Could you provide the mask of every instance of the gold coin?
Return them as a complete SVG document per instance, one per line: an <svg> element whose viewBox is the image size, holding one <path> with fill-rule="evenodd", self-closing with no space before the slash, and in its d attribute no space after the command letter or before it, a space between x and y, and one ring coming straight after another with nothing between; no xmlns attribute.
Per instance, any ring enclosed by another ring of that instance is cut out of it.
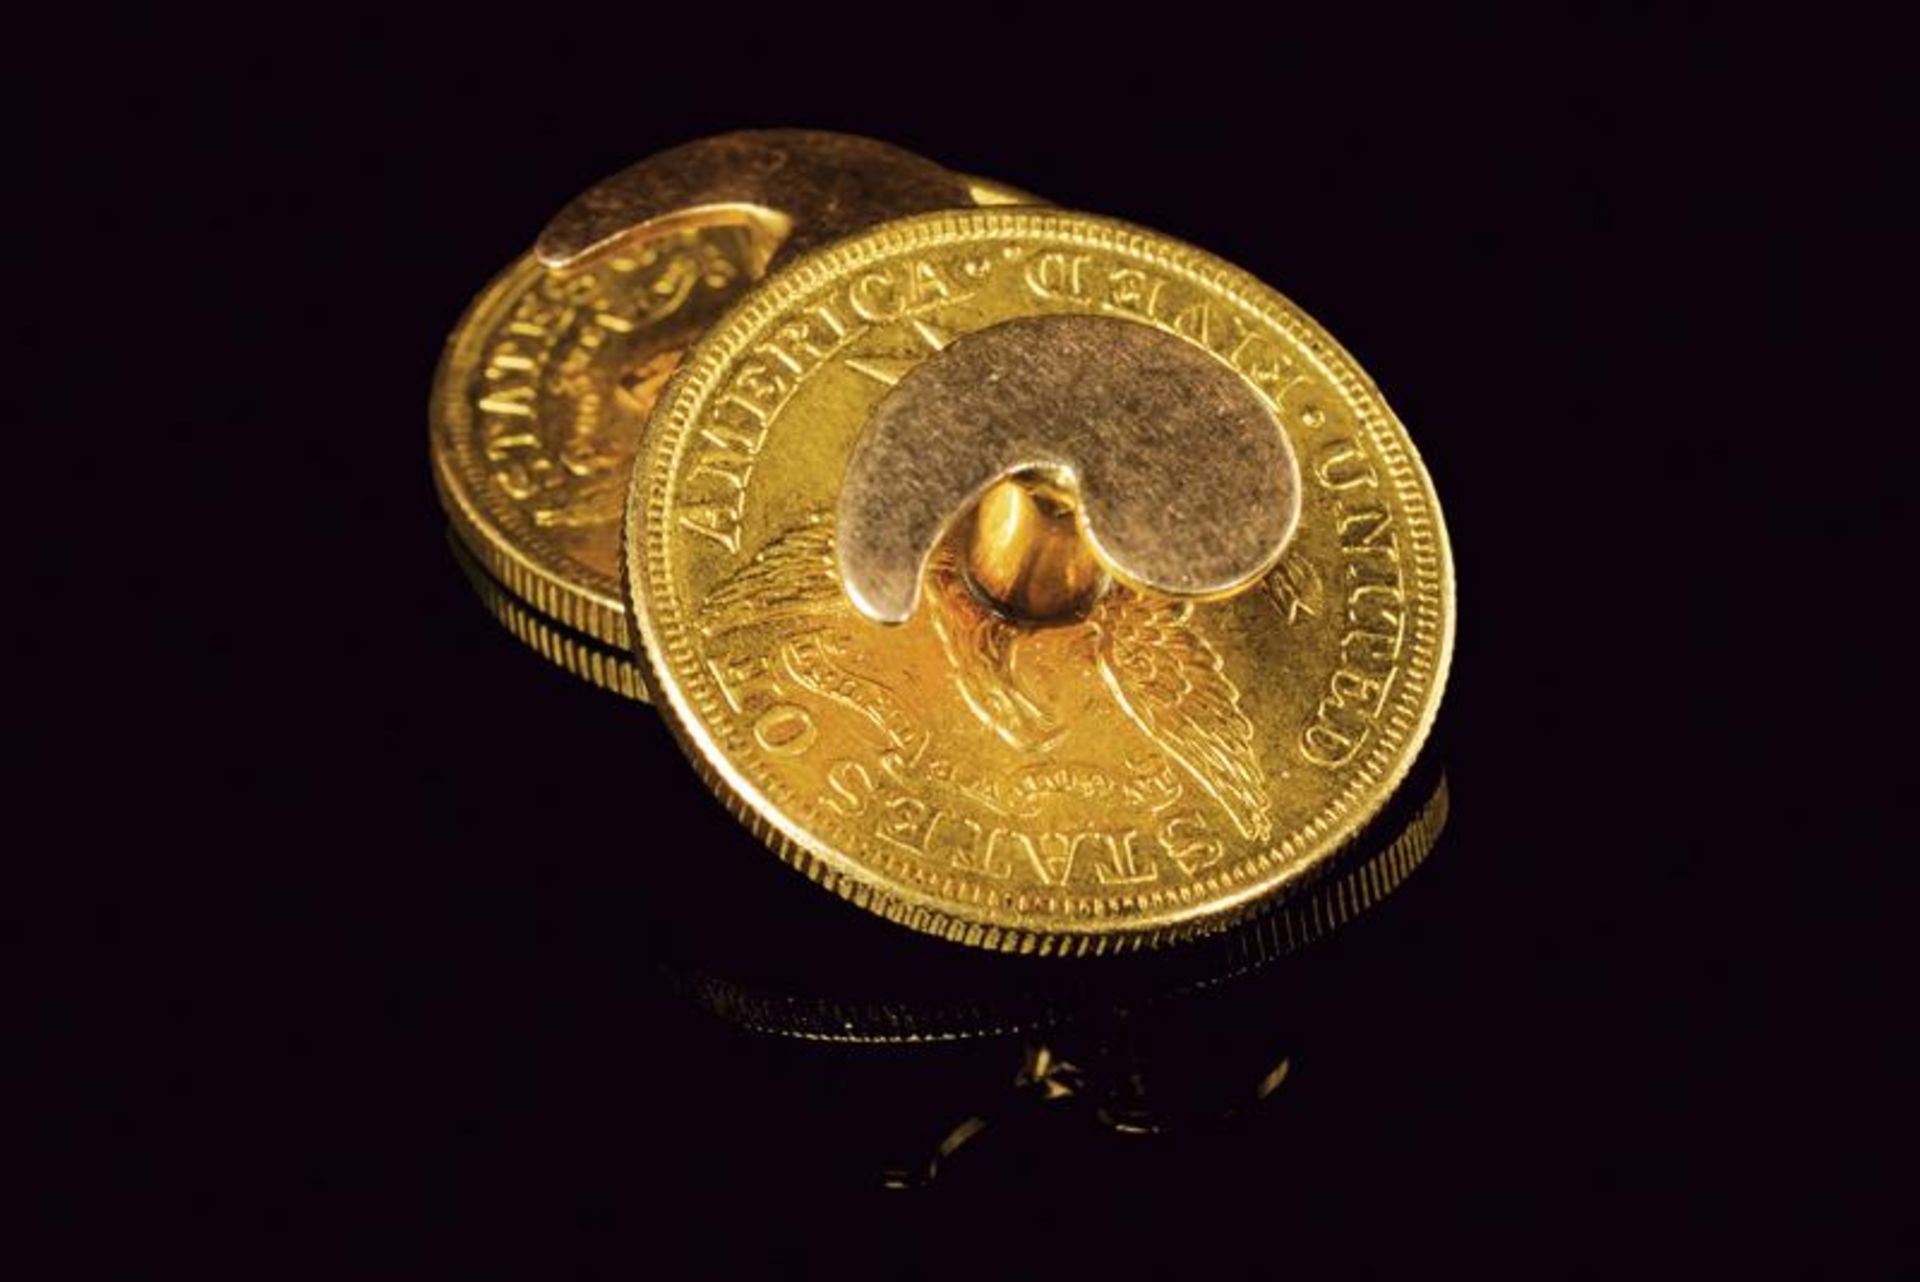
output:
<svg viewBox="0 0 1920 1282"><path fill-rule="evenodd" d="M748 225L718 223L676 229L569 270L547 270L530 254L515 262L478 297L450 340L435 380L431 412L433 469L449 519L468 549L500 584L548 618L623 651L629 642L618 570L620 515L635 446L652 405L688 347L756 278L766 255L759 234Z"/></svg>
<svg viewBox="0 0 1920 1282"><path fill-rule="evenodd" d="M700 343L651 421L625 513L627 582L651 691L704 780L779 855L839 895L913 928L999 951L1079 954L1115 951L1206 933L1278 904L1316 879L1393 793L1432 726L1454 634L1452 568L1439 507L1410 438L1356 362L1287 299L1229 264L1159 234L1091 215L1008 208L928 214L886 224L826 247L766 281ZM1115 584L1086 615L1047 627L1009 628L937 560L922 606L901 625L874 623L850 601L836 561L834 513L849 460L875 407L907 373L955 340L1005 322L1052 315L1132 320L1209 353L1268 404L1299 464L1298 520L1282 558L1253 588L1219 601L1159 598Z"/></svg>

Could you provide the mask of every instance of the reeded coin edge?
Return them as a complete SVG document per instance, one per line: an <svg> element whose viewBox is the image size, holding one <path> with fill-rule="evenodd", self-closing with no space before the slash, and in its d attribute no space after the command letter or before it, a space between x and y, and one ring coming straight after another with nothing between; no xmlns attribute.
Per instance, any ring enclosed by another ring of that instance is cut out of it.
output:
<svg viewBox="0 0 1920 1282"><path fill-rule="evenodd" d="M449 526L449 543L456 561L488 613L520 642L557 667L593 685L644 704L649 702L642 671L627 651L609 648L583 635L569 633L532 610L487 573L483 566L470 554L453 526Z"/></svg>
<svg viewBox="0 0 1920 1282"><path fill-rule="evenodd" d="M473 413L462 394L467 372L476 366L495 311L525 283L526 276L546 272L529 253L506 267L470 304L448 339L435 374L430 397L430 435L435 485L448 518L467 549L496 580L538 612L570 628L624 651L630 643L621 584L584 566L573 565L581 580L576 581L531 555L496 524L475 496L488 480L464 445Z"/></svg>
<svg viewBox="0 0 1920 1282"><path fill-rule="evenodd" d="M1264 912L1240 921L1240 934L1232 942L1240 960L1214 977L1192 986L1197 990L1227 983L1322 939L1385 899L1406 882L1431 854L1447 824L1451 808L1450 784L1442 771L1429 796L1393 840L1365 859L1333 869Z"/></svg>
<svg viewBox="0 0 1920 1282"><path fill-rule="evenodd" d="M731 814L787 863L832 892L896 923L964 945L1023 955L1091 956L1150 948L1219 933L1254 915L1272 911L1327 872L1410 771L1441 704L1454 645L1455 593L1451 551L1440 506L1417 448L1369 376L1342 346L1278 291L1196 246L1119 220L1076 212L1010 207L941 211L897 220L807 254L759 285L718 318L689 355L655 408L629 489L621 549L622 578L649 693L699 775ZM757 785L723 754L682 702L689 697L667 669L671 661L686 667L694 654L686 619L656 619L649 588L669 578L662 528L673 460L707 396L741 343L727 344L736 332L755 335L780 311L844 269L917 248L949 247L975 238L1021 234L1070 246L1131 254L1275 319L1349 400L1406 512L1411 540L1431 543L1409 555L1418 591L1409 591L1410 635L1406 668L1429 692L1411 721L1397 708L1352 779L1300 834L1193 885L1174 910L1143 909L1137 896L1093 901L1082 915L1017 925L967 916L962 906L908 885L880 884L877 872L814 837L775 808ZM1287 849L1295 842L1321 836L1349 814L1355 818L1347 838L1319 851ZM1228 875L1252 867L1240 886L1216 898L1199 899ZM1287 857L1275 870L1274 847Z"/></svg>
<svg viewBox="0 0 1920 1282"><path fill-rule="evenodd" d="M851 1044L919 1044L970 1041L1040 1030L1063 1022L1077 1013L1067 1006L1043 1007L1026 1016L1001 1014L985 1002L951 1002L928 1016L903 1005L752 991L711 975L697 974L681 986L695 1001L716 1016L751 1032L805 1041ZM1217 975L1169 988L1167 997L1211 990L1241 979L1329 934L1394 893L1430 857L1450 815L1449 785L1443 773L1420 809L1390 843L1266 913L1240 924L1225 966Z"/></svg>

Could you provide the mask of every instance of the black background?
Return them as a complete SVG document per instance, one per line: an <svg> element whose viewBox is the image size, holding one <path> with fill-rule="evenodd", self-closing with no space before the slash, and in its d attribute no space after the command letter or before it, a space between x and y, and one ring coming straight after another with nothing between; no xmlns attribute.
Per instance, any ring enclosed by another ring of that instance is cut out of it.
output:
<svg viewBox="0 0 1920 1282"><path fill-rule="evenodd" d="M328 1255L434 1275L475 1254L510 1273L804 1270L1189 1272L1458 1269L1568 1276L1696 1268L1912 1266L1912 1230L1895 1211L1908 1113L1888 1090L1904 1034L1888 890L1862 862L1867 825L1843 798L1873 788L1825 708L1856 703L1861 677L1790 630L1853 601L1843 548L1888 509L1797 458L1865 448L1797 334L1853 248L1836 217L1841 177L1891 184L1868 127L1892 111L1892 89L1822 40L1701 17L1493 21L1364 14L1344 28L1195 11L1117 34L971 11L930 22L535 14L469 32L157 30L166 69L123 97L125 186L157 197L141 232L194 248L157 291L158 369L210 388L155 429L184 452L194 532L128 551L119 588L130 614L163 620L156 679L107 712L154 736L151 809L39 961L89 994L49 1006L80 1047L79 1177L167 1207L167 1251L268 1241L262 1264ZM991 1127L924 1189L881 1191L880 1168L983 1107L1009 1117L1020 1041L920 1051L814 1047L731 1029L675 989L690 963L803 989L815 974L940 972L948 960L797 883L722 815L652 715L547 667L488 620L450 560L426 462L425 397L441 344L471 296L581 187L659 148L728 128L780 125L864 132L1056 201L1154 226L1245 266L1309 310L1366 365L1417 439L1445 507L1458 564L1460 624L1443 740L1454 818L1434 858L1379 910L1179 1030L1187 1072L1286 1052L1293 1074L1271 1100L1230 1122L1152 1138L1104 1135L1070 1105ZM128 235L126 209L96 200L73 214L103 244ZM218 556L218 576L175 574L181 557ZM1811 664L1825 690L1794 694L1787 675Z"/></svg>

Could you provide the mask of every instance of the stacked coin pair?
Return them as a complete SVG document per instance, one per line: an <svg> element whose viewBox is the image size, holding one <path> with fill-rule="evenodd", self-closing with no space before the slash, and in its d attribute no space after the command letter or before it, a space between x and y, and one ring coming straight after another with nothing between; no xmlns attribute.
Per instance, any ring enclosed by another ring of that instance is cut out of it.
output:
<svg viewBox="0 0 1920 1282"><path fill-rule="evenodd" d="M1381 864L1356 841L1405 777L1434 723L1452 646L1453 576L1441 512L1411 440L1358 365L1294 305L1244 272L1157 232L1044 204L868 139L784 130L707 139L657 156L579 196L471 307L450 341L432 395L434 471L463 564L494 616L551 660L600 685L657 704L703 780L775 853L825 887L893 920L964 943L1015 953L1103 954L1215 932L1255 915L1341 920L1392 888L1419 857Z"/></svg>

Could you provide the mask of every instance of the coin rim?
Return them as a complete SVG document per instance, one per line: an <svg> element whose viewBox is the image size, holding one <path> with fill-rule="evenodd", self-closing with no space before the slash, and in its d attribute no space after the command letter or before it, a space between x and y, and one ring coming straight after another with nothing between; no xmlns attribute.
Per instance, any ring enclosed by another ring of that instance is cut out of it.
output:
<svg viewBox="0 0 1920 1282"><path fill-rule="evenodd" d="M895 1003L752 988L706 971L692 971L680 985L693 1000L715 1016L754 1033L800 1041L878 1045L899 1045L972 1041L1046 1029L1078 1018L1082 1011L1066 1000L1037 1006L1025 1014L1010 1014L980 999L949 1001L924 1014ZM1171 985L1161 997L1183 996L1216 990L1246 978L1315 943L1397 892L1426 863L1444 834L1451 812L1451 786L1443 768L1414 812L1385 844L1367 843L1370 853L1281 903L1272 912L1241 920L1218 941L1231 952L1231 960L1216 972Z"/></svg>
<svg viewBox="0 0 1920 1282"><path fill-rule="evenodd" d="M1252 915L1269 912L1335 870L1346 850L1405 780L1431 731L1445 692L1455 640L1457 610L1452 551L1442 509L1418 447L1369 374L1330 334L1279 291L1198 246L1122 220L1072 211L1008 206L933 212L890 221L816 250L762 281L716 319L686 356L650 416L629 486L620 557L622 584L649 693L698 775L728 811L781 859L846 900L910 928L991 951L1046 955L1093 955L1149 948L1222 931ZM1020 925L973 914L970 907L897 882L812 834L768 799L715 742L671 671L652 600L655 583L670 579L657 514L663 514L673 446L691 429L682 402L704 401L729 363L719 343L736 328L753 327L845 269L920 247L931 249L990 236L1023 234L1136 253L1288 322L1284 327L1322 363L1348 400L1372 405L1404 449L1407 466L1432 516L1438 619L1429 692L1393 760L1347 810L1347 834L1329 847L1219 895L1123 919L1089 913L1085 918Z"/></svg>
<svg viewBox="0 0 1920 1282"><path fill-rule="evenodd" d="M548 271L526 252L497 274L466 309L445 343L434 377L429 401L434 480L441 503L463 544L496 580L544 616L624 651L631 645L624 596L617 576L602 577L582 565L579 569L588 582L577 582L542 562L502 529L474 494L474 477L468 476L460 426L473 416L462 395L466 378L456 370L476 367L480 349L493 329L486 323L532 272L531 285Z"/></svg>
<svg viewBox="0 0 1920 1282"><path fill-rule="evenodd" d="M575 633L527 606L520 598L491 576L471 553L450 522L448 529L449 552L486 610L508 633L548 662L587 683L643 704L649 704L642 668L629 649L609 647L583 634Z"/></svg>

